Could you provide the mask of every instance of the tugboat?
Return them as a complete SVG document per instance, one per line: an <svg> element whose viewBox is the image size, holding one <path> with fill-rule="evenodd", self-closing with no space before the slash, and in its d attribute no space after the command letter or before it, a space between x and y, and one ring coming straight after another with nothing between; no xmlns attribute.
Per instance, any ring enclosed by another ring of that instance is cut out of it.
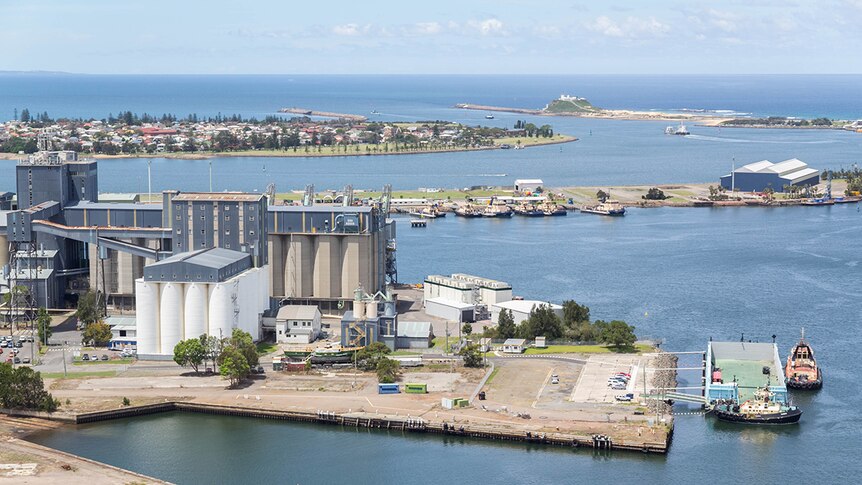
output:
<svg viewBox="0 0 862 485"><path fill-rule="evenodd" d="M495 117L492 115L487 115L486 114L485 119L490 120L494 119Z"/></svg>
<svg viewBox="0 0 862 485"><path fill-rule="evenodd" d="M801 337L798 343L795 344L787 358L787 362L785 368L785 382L788 388L802 390L816 390L821 388L823 383L822 378L822 371L817 365L812 347L804 340L804 329L803 327Z"/></svg>
<svg viewBox="0 0 862 485"><path fill-rule="evenodd" d="M489 203L482 212L482 217L501 218L506 218L511 217L514 213L510 207L503 202L497 200L493 195Z"/></svg>
<svg viewBox="0 0 862 485"><path fill-rule="evenodd" d="M774 400L774 393L766 387L756 389L753 399L746 401L741 405L733 401L714 405L712 411L719 420L730 422L748 424L797 424L803 412L796 407L784 404Z"/></svg>
<svg viewBox="0 0 862 485"><path fill-rule="evenodd" d="M581 212L610 216L625 216L625 208L616 200L609 199L595 206L588 206L581 208Z"/></svg>
<svg viewBox="0 0 862 485"><path fill-rule="evenodd" d="M545 216L566 216L567 214L566 208L563 206L550 201L546 201L541 204L540 208Z"/></svg>
<svg viewBox="0 0 862 485"><path fill-rule="evenodd" d="M460 206L454 210L455 215L460 217L473 218L481 217L482 213L469 204L464 206Z"/></svg>
<svg viewBox="0 0 862 485"><path fill-rule="evenodd" d="M542 217L545 215L543 211L532 204L524 203L513 209L515 214L522 216L533 217Z"/></svg>
<svg viewBox="0 0 862 485"><path fill-rule="evenodd" d="M686 126L681 122L678 128L672 126L668 126L665 131L665 134L672 135L686 136L690 134Z"/></svg>

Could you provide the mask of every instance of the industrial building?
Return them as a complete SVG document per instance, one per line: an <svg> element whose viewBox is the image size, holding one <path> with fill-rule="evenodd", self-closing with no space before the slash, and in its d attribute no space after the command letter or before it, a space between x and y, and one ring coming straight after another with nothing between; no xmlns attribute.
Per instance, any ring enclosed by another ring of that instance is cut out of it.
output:
<svg viewBox="0 0 862 485"><path fill-rule="evenodd" d="M761 192L768 188L776 192L783 192L785 186L816 186L820 181L820 171L809 167L806 163L794 158L779 163L775 163L765 160L749 164L733 170L730 174L721 177L721 186L728 190L736 190L746 192Z"/></svg>
<svg viewBox="0 0 862 485"><path fill-rule="evenodd" d="M37 305L60 309L73 306L76 296L92 288L106 295L108 309L140 309L137 336L140 354L166 354L176 340L210 332L229 333L232 328L245 328L256 338L261 334L259 313L275 312L281 304L317 304L323 313L342 314L351 309L355 289L361 287L372 293L384 291L387 283L398 280L395 253L395 223L387 217L392 192L387 186L378 206L352 206L352 190L341 206L313 206L313 188L307 190L304 206L271 206L272 197L256 193L199 193L171 190L162 192L160 203L134 203L134 197L118 203L99 202L97 162L78 159L76 152L39 152L19 162L16 167L17 208L6 195L1 198L0 225L0 263L9 265L9 277L1 286L26 285Z"/></svg>
<svg viewBox="0 0 862 485"><path fill-rule="evenodd" d="M561 318L563 317L563 307L553 303L534 300L512 300L510 301L497 303L491 306L491 321L496 324L499 323L499 316L502 310L509 310L516 325L523 321L528 319L533 310L541 306L547 306L551 308L555 314Z"/></svg>
<svg viewBox="0 0 862 485"><path fill-rule="evenodd" d="M784 369L780 359L777 345L773 343L743 342L715 342L709 341L706 357L706 376L705 397L707 403L713 403L718 400L731 400L741 403L754 397L754 393L758 388L767 387L774 393L774 400L787 404L787 389L785 383Z"/></svg>
<svg viewBox="0 0 862 485"><path fill-rule="evenodd" d="M541 190L544 184L541 179L517 179L514 183L513 189L515 193L534 193Z"/></svg>
<svg viewBox="0 0 862 485"><path fill-rule="evenodd" d="M425 279L423 285L425 310L427 314L448 320L464 322L470 322L487 317L489 306L512 300L512 287L508 283L466 274L457 273L450 276L430 275Z"/></svg>
<svg viewBox="0 0 862 485"><path fill-rule="evenodd" d="M278 309L276 320L276 343L303 344L311 343L318 338L321 331L321 313L318 307L309 305L285 305Z"/></svg>

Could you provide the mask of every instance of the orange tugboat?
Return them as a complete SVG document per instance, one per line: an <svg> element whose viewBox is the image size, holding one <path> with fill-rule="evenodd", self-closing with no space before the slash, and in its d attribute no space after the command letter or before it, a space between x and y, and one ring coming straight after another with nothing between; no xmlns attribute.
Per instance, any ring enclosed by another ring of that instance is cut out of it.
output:
<svg viewBox="0 0 862 485"><path fill-rule="evenodd" d="M785 382L788 388L802 390L816 390L822 388L822 373L816 363L813 350L809 344L804 340L804 327L800 340L792 349L787 358L787 362L785 368Z"/></svg>

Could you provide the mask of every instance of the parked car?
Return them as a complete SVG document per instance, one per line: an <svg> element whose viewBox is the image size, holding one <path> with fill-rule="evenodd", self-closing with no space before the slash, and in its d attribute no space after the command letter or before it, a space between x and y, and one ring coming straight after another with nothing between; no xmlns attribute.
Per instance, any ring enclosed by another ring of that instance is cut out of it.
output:
<svg viewBox="0 0 862 485"><path fill-rule="evenodd" d="M614 396L616 400L622 402L628 402L632 401L634 397L633 393L628 393L626 394Z"/></svg>
<svg viewBox="0 0 862 485"><path fill-rule="evenodd" d="M30 364L31 361L29 357L25 357L22 359L22 363L25 364Z"/></svg>
<svg viewBox="0 0 862 485"><path fill-rule="evenodd" d="M102 355L100 360L103 361L108 361L109 359L110 358L106 355Z"/></svg>
<svg viewBox="0 0 862 485"><path fill-rule="evenodd" d="M625 390L627 386L626 385L625 383L616 383L612 384L611 388L615 390Z"/></svg>
<svg viewBox="0 0 862 485"><path fill-rule="evenodd" d="M20 358L16 356L15 358L14 356L13 362L16 364L22 363L21 362Z"/></svg>
<svg viewBox="0 0 862 485"><path fill-rule="evenodd" d="M23 346L23 342L19 340L15 343L15 347L20 348L24 347Z"/></svg>
<svg viewBox="0 0 862 485"><path fill-rule="evenodd" d="M89 361L90 359L88 354L82 354L82 358L81 356L82 361Z"/></svg>
<svg viewBox="0 0 862 485"><path fill-rule="evenodd" d="M559 379L558 375L555 374L551 376L551 384L559 384Z"/></svg>

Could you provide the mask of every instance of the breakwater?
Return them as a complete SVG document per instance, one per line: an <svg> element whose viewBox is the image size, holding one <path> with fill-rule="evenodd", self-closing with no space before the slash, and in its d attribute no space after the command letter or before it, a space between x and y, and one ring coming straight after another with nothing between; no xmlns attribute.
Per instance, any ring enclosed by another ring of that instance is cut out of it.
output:
<svg viewBox="0 0 862 485"><path fill-rule="evenodd" d="M81 424L174 411L218 415L235 416L310 423L332 424L347 427L394 430L429 433L480 439L532 443L575 448L635 451L646 453L667 453L672 435L672 426L664 440L638 441L613 440L610 436L600 434L581 435L562 432L539 432L522 428L453 421L430 421L420 417L380 415L362 412L337 413L323 410L311 412L250 408L245 407L187 402L167 402L80 414L75 417L76 424Z"/></svg>

